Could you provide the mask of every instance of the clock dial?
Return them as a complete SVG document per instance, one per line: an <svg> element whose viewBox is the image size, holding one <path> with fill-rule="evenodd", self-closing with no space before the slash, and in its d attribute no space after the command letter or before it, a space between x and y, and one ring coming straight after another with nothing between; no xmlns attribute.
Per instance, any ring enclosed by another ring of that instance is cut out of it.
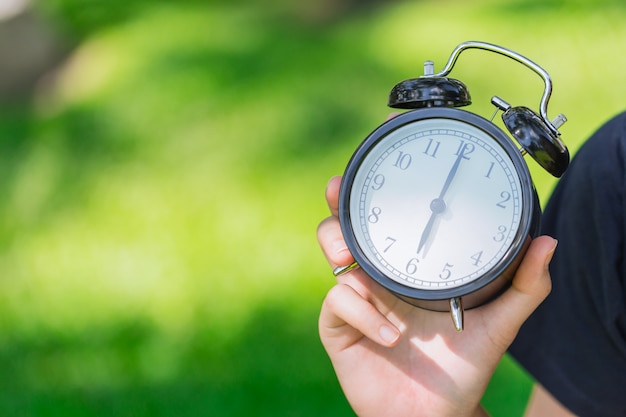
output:
<svg viewBox="0 0 626 417"><path fill-rule="evenodd" d="M485 130L466 122L449 118L426 118L403 125L383 136L370 147L359 164L351 184L348 208L354 238L361 252L374 267L388 278L407 287L423 290L436 290L457 288L484 276L504 259L519 236L523 202L522 188L516 166L499 140Z"/></svg>

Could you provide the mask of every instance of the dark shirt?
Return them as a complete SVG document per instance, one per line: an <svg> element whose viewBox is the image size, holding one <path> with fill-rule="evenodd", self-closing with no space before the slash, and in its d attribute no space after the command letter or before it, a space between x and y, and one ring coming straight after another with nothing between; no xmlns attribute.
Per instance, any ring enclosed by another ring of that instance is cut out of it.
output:
<svg viewBox="0 0 626 417"><path fill-rule="evenodd" d="M522 328L509 353L540 383L567 408L581 417L626 417L626 134L626 113L622 113L600 128L578 151L568 170L558 184L545 210L542 220L542 233L555 237L559 243L550 267L553 284L552 292Z"/></svg>

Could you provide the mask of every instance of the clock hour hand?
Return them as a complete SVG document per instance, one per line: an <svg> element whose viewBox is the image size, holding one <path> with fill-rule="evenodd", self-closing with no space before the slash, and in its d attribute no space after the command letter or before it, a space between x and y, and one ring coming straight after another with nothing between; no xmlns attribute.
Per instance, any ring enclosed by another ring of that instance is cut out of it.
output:
<svg viewBox="0 0 626 417"><path fill-rule="evenodd" d="M433 199L430 205L431 215L424 229L418 246L417 253L420 253L429 237L432 231L436 217L445 211L446 207L446 203L443 199L455 176L458 170L460 163L464 156L466 145L464 145L460 151L446 179L438 198Z"/></svg>
<svg viewBox="0 0 626 417"><path fill-rule="evenodd" d="M441 213L446 210L446 205L443 199L437 198L431 202L430 207L432 213L424 229L418 246L417 253L420 253L431 233L437 216Z"/></svg>

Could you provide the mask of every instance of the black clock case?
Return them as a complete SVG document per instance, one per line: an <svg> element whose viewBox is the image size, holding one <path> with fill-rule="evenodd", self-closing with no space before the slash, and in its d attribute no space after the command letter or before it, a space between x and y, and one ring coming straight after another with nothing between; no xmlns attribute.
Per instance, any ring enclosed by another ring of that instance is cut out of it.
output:
<svg viewBox="0 0 626 417"><path fill-rule="evenodd" d="M461 297L464 309L477 307L495 298L509 287L516 271L533 238L538 235L541 215L539 199L527 166L520 151L503 131L490 121L478 115L461 109L444 107L430 107L417 109L403 113L383 123L368 136L358 147L352 156L345 170L339 194L339 219L345 241L356 262L371 278L406 302L418 307L436 311L450 311L449 299ZM482 277L458 287L449 289L427 290L408 287L388 277L377 268L373 264L365 255L355 237L349 210L352 185L361 163L375 144L388 134L401 127L416 121L434 118L445 118L464 121L486 132L498 142L510 156L520 178L522 197L522 209L520 227L510 247L501 260Z"/></svg>

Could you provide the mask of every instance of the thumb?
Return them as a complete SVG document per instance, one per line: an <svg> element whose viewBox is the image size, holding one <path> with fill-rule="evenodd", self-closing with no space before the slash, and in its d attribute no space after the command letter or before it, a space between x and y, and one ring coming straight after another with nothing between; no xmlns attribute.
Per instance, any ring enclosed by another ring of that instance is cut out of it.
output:
<svg viewBox="0 0 626 417"><path fill-rule="evenodd" d="M557 246L557 241L549 236L542 236L533 240L513 279L511 287L489 305L485 313L489 315L490 326L495 339L505 350L512 342L521 326L548 295L551 290L551 281L548 267Z"/></svg>

